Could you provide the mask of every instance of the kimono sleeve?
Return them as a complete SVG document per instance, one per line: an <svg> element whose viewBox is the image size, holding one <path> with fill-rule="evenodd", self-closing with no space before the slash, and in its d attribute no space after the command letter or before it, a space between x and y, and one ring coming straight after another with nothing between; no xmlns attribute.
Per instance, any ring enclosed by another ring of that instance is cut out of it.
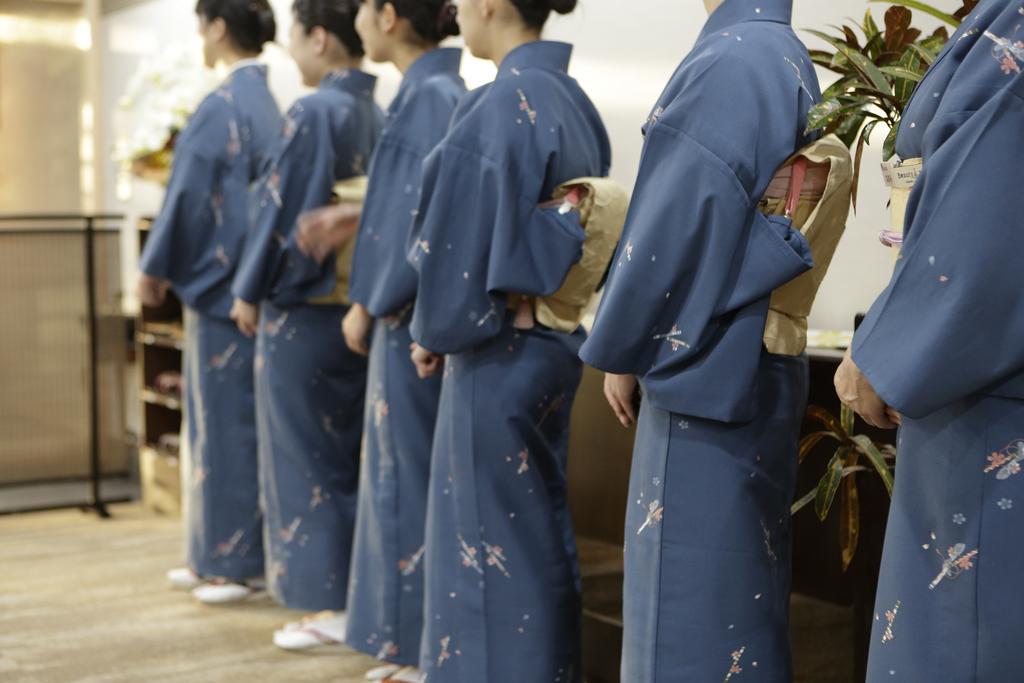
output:
<svg viewBox="0 0 1024 683"><path fill-rule="evenodd" d="M267 172L258 184L254 201L252 223L241 261L232 286L233 295L249 303L257 303L269 297L278 266L293 235L299 215L305 211L326 204L330 194L330 177L333 171L331 152L329 122L323 114L297 103L289 113L284 133L273 152Z"/></svg>
<svg viewBox="0 0 1024 683"><path fill-rule="evenodd" d="M912 418L920 418L967 396L994 389L1024 372L1024 298L1021 293L1024 203L1020 182L1024 175L1024 156L1018 143L1024 126L1024 80L1018 75L1015 85L992 99L938 145L931 140L949 131L938 119L932 122L924 140L925 169L911 196L907 241L890 284L873 306L854 339L853 358L885 402Z"/></svg>
<svg viewBox="0 0 1024 683"><path fill-rule="evenodd" d="M232 114L226 102L212 95L198 108L176 144L171 174L160 211L153 223L140 260L139 269L144 273L154 277L173 280L176 272L189 267L192 263L176 263L175 253L180 253L182 245L191 242L188 238L188 231L192 230L201 213L210 206L211 196L220 176L221 161L219 154L228 147Z"/></svg>
<svg viewBox="0 0 1024 683"><path fill-rule="evenodd" d="M695 138L662 122L650 129L629 218L611 270L594 328L581 353L583 360L597 368L613 373L645 375L663 354L678 362L698 355L717 330L716 319L758 300L811 266L807 243L789 226L771 222L761 215L732 168Z"/></svg>
<svg viewBox="0 0 1024 683"><path fill-rule="evenodd" d="M545 296L556 292L572 265L581 258L584 235L577 212L561 214L556 210L539 208L540 198L532 195L532 187L539 194L544 178L523 178L505 162L500 162L446 142L427 158L424 169L424 195L410 235L409 261L418 272L418 290L411 335L422 346L437 353L454 353L467 350L498 334L503 324L507 294Z"/></svg>

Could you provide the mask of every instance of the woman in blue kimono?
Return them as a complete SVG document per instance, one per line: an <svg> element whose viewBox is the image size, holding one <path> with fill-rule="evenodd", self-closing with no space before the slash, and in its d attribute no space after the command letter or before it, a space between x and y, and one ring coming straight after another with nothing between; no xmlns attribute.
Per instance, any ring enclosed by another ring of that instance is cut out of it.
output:
<svg viewBox="0 0 1024 683"><path fill-rule="evenodd" d="M366 366L364 358L345 349L340 324L347 310L340 297L344 284L333 257L322 264L303 255L295 244L296 226L301 213L330 204L336 182L364 175L384 119L373 99L376 78L360 70L364 49L354 29L357 0L295 0L289 48L307 86L319 89L292 105L255 203L254 227L233 285L235 318L242 333L257 336L256 387L268 585L273 596L287 607L312 611L345 609L355 517ZM305 630L320 635L325 642L339 641L344 633L338 618L325 615L324 622ZM283 646L294 646L296 638L277 637ZM262 302L262 320L256 313Z"/></svg>
<svg viewBox="0 0 1024 683"><path fill-rule="evenodd" d="M531 298L555 293L580 255L584 235L578 213L539 208L559 184L584 176L605 176L610 166L610 148L605 128L593 104L567 72L572 46L538 39L549 12L569 13L576 1L467 0L459 5L459 23L471 53L499 65L495 82L471 92L458 106L450 132L424 163L422 199L415 215L409 258L420 274L411 331L415 344L413 356L423 376L445 368L431 465L426 537L425 625L420 666L431 683L477 681L502 682L579 680L580 587L574 537L566 499L567 444L570 412L583 368L576 357L584 333L565 334L535 323Z"/></svg>
<svg viewBox="0 0 1024 683"><path fill-rule="evenodd" d="M267 85L267 68L255 60L265 43L274 39L276 29L272 11L266 0L200 0L196 6L206 65L211 68L221 62L231 66L229 78L201 103L176 142L173 169L162 208L153 225L141 257L139 291L143 305L161 305L170 286L185 305L186 348L184 352L186 457L182 483L186 524L187 567L167 574L176 587L195 588L198 599L217 602L243 598L250 593L249 581L263 575L262 522L258 499L257 446L252 374L254 346L229 319L231 304L230 281L235 272L249 228L249 185L254 181L280 129L280 113Z"/></svg>
<svg viewBox="0 0 1024 683"><path fill-rule="evenodd" d="M925 682L938 680L988 682L1020 680L1024 666L1022 602L1018 585L1024 570L1020 531L1024 518L1024 314L1020 278L1024 240L1022 179L1024 175L1024 4L1019 0L983 0L958 30L917 89L903 116L896 147L901 159L923 158L923 171L914 185L906 215L903 249L890 284L870 310L836 379L839 396L872 424L887 428L901 422L895 489L887 527L867 681Z"/></svg>
<svg viewBox="0 0 1024 683"><path fill-rule="evenodd" d="M364 424L364 445L352 577L349 588L347 645L396 665L375 670L374 677L416 675L423 622L423 580L424 528L431 448L440 389L440 377L420 380L408 353L411 341L409 327L416 290L416 273L405 258L412 213L418 206L422 161L447 132L454 109L466 90L459 73L462 50L437 46L445 37L458 34L454 6L447 0L363 0L356 25L371 60L392 63L404 74L401 87L387 111L387 121L371 165L368 193L354 255L350 297L353 302L343 324L349 349L365 355L369 344L369 373Z"/></svg>
<svg viewBox="0 0 1024 683"><path fill-rule="evenodd" d="M791 680L788 620L790 581L789 509L795 488L798 438L808 390L807 357L770 354L762 347L771 291L811 268L810 247L786 219L767 219L758 205L777 169L805 143L806 114L821 96L808 54L790 27L793 0L705 0L710 16L691 53L682 61L644 126L645 144L630 213L592 333L580 354L587 363L608 372L604 392L624 425L634 421L633 395L639 376L643 389L626 517L623 680L639 683L730 680L742 671L745 679L773 682Z"/></svg>

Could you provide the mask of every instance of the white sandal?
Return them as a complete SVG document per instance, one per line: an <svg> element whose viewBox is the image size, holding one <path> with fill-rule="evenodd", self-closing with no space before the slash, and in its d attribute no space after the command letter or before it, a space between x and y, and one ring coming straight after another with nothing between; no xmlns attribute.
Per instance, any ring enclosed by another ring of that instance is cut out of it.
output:
<svg viewBox="0 0 1024 683"><path fill-rule="evenodd" d="M192 595L199 601L205 604L228 604L242 601L260 592L263 588L262 582L258 581L244 582L246 583L228 581L223 579L214 579L203 584L192 590Z"/></svg>
<svg viewBox="0 0 1024 683"><path fill-rule="evenodd" d="M186 567L181 567L168 570L166 573L166 577L173 589L180 590L193 590L205 582L203 578L190 568Z"/></svg>
<svg viewBox="0 0 1024 683"><path fill-rule="evenodd" d="M400 672L401 671L401 667L397 665L389 665L391 664L373 668L365 674L365 679L368 681L380 682Z"/></svg>
<svg viewBox="0 0 1024 683"><path fill-rule="evenodd" d="M383 683L419 683L423 678L422 673L416 668L411 666L407 666L385 679Z"/></svg>
<svg viewBox="0 0 1024 683"><path fill-rule="evenodd" d="M285 627L274 632L273 641L275 645L282 649L296 651L306 650L328 646L335 646L343 644L347 625L347 616L343 613L337 613L328 611L311 615L298 622L287 623Z"/></svg>

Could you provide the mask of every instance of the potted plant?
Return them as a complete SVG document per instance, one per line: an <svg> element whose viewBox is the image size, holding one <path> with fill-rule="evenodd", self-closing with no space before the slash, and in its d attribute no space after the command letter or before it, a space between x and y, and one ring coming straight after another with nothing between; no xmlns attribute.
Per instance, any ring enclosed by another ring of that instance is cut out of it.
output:
<svg viewBox="0 0 1024 683"><path fill-rule="evenodd" d="M879 26L868 9L862 21L835 27L835 34L814 30L807 31L827 43L832 49L810 50L812 61L817 65L835 73L839 77L823 93L822 102L811 110L807 130L836 134L854 151L855 172L852 202L856 208L857 190L864 150L877 126L888 126L888 133L883 144L883 159L888 160L895 155L895 142L902 114L915 88L949 38L949 30L943 25L927 36L913 25L913 10L918 10L956 28L977 4L979 0L959 0L960 8L950 14L918 0L868 0L893 5L885 12L883 26Z"/></svg>

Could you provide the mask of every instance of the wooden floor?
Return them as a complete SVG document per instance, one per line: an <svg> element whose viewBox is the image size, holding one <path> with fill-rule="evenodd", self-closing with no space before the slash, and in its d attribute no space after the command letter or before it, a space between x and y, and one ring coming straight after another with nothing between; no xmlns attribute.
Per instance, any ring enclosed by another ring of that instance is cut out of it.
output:
<svg viewBox="0 0 1024 683"><path fill-rule="evenodd" d="M355 683L363 680L362 674L377 663L372 659L350 651L319 654L288 654L276 648L271 641L272 630L302 614L278 607L266 597L229 608L205 607L194 602L188 594L168 590L163 573L178 562L180 543L178 521L151 515L133 504L113 507L114 519L102 522L77 511L49 512L0 517L0 683L229 683Z"/></svg>
<svg viewBox="0 0 1024 683"><path fill-rule="evenodd" d="M265 597L231 607L209 607L196 604L187 593L169 591L164 579L165 570L178 562L180 545L179 522L152 514L135 505L113 506L114 519L102 521L76 510L0 516L0 683L319 683L355 683L363 680L362 674L377 662L347 649L315 654L288 654L271 644L272 630L302 615L279 607ZM802 598L794 598L793 634L798 683L850 683L850 636L847 611Z"/></svg>

